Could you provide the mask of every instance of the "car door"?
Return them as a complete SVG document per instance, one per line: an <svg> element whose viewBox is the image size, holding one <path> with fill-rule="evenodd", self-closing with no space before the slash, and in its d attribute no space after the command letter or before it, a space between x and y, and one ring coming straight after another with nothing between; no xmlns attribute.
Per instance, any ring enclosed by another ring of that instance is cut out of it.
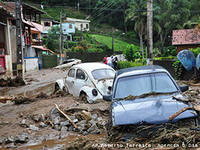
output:
<svg viewBox="0 0 200 150"><path fill-rule="evenodd" d="M76 76L75 74L76 77L74 81L74 86L73 93L76 95L74 96L79 96L80 89L84 86L87 85L87 77L86 73L82 70L81 69L77 69L76 72Z"/></svg>
<svg viewBox="0 0 200 150"><path fill-rule="evenodd" d="M75 75L75 68L73 68L69 70L67 76L66 80L65 81L65 85L68 89L70 94L74 95L74 91L73 93L74 89L73 91L74 87Z"/></svg>

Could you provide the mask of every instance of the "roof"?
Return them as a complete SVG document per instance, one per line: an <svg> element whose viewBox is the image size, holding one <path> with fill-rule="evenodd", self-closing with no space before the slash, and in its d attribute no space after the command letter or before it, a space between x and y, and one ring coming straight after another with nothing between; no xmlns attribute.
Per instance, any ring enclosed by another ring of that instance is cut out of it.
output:
<svg viewBox="0 0 200 150"><path fill-rule="evenodd" d="M154 65L150 66L146 66L134 67L122 69L118 71L117 70L116 77L120 76L120 77L128 75L129 73L133 74L134 71L135 74L148 73L154 71L165 71L167 70L162 67L157 65Z"/></svg>
<svg viewBox="0 0 200 150"><path fill-rule="evenodd" d="M40 24L34 22L30 22L31 24L34 28L31 28L32 31L38 31L42 33L44 29L44 28L45 27Z"/></svg>
<svg viewBox="0 0 200 150"><path fill-rule="evenodd" d="M68 22L80 22L89 23L90 21L91 20L86 20L73 18L66 17L65 21Z"/></svg>
<svg viewBox="0 0 200 150"><path fill-rule="evenodd" d="M32 45L32 48L35 48L40 49L44 51L48 51L53 54L55 55L59 55L57 54L51 50L43 46Z"/></svg>
<svg viewBox="0 0 200 150"><path fill-rule="evenodd" d="M197 31L193 29L185 29L181 30L173 30L173 36L172 45L187 45L200 44L200 32L198 29Z"/></svg>
<svg viewBox="0 0 200 150"><path fill-rule="evenodd" d="M15 2L5 2L7 3L3 2L0 2L0 9L6 11L8 15L13 16L11 17L15 17Z"/></svg>

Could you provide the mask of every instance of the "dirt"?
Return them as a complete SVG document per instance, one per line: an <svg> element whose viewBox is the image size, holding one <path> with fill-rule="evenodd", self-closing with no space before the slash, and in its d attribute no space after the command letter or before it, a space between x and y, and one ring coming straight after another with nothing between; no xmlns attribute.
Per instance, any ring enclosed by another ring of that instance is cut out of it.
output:
<svg viewBox="0 0 200 150"><path fill-rule="evenodd" d="M0 79L0 87L16 87L25 85L25 81L20 77L18 77L18 76L14 78Z"/></svg>
<svg viewBox="0 0 200 150"><path fill-rule="evenodd" d="M61 92L59 92L54 95L48 96L44 93L39 94L36 100L32 101L29 103L22 103L17 105L13 102L0 107L0 142L2 137L3 138L14 137L22 133L27 133L29 137L28 141L24 143L17 143L13 145L12 143L2 144L0 143L0 150L9 149L18 149L23 150L28 149L32 150L45 149L106 149L151 149L155 148L166 149L187 149L191 148L195 149L200 147L200 128L196 128L194 120L187 120L179 122L175 124L169 123L158 125L149 125L129 126L116 128L112 130L111 135L108 136L106 130L106 125L103 125L99 128L101 133L93 134L89 133L85 135L83 133L75 131L75 130L64 132L64 134L60 131L56 130L50 123L44 128L39 127L40 121L33 121L34 116L44 114L45 119L49 118L49 114L56 104L67 114L70 115L78 114L83 111L89 112L93 115L95 114L108 122L109 109L110 103L102 100L95 104L89 104L81 102L77 99L70 95L66 95ZM191 86L189 90L185 93L198 101L200 92L198 86ZM21 123L25 119L30 124L40 128L38 131L31 130L27 127L22 126ZM61 119L64 119L63 115Z"/></svg>

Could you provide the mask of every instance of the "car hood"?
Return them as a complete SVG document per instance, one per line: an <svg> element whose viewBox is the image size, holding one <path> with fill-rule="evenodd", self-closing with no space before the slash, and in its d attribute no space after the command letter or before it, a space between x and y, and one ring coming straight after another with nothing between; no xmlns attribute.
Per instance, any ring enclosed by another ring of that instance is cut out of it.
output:
<svg viewBox="0 0 200 150"><path fill-rule="evenodd" d="M107 95L112 94L110 92L112 91L108 90L108 87L112 87L113 81L113 79L101 79L103 80L96 81L96 86L99 91L101 94L102 95Z"/></svg>
<svg viewBox="0 0 200 150"><path fill-rule="evenodd" d="M151 124L158 124L168 122L169 120L168 118L173 114L177 112L181 109L185 107L188 107L189 105L179 101L172 99L172 95L165 96L161 95L163 96L156 96L144 98L133 100L125 100L117 101L112 103L112 116L114 120L113 121L113 126L121 125L138 124L144 123ZM196 112L195 111L187 110L178 116L172 121L174 122L183 119L197 116ZM182 97L182 95L178 94L177 97Z"/></svg>

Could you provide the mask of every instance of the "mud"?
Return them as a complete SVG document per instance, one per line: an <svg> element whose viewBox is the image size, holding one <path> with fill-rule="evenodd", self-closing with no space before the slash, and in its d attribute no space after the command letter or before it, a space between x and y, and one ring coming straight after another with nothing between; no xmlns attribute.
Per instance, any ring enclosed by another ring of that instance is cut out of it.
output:
<svg viewBox="0 0 200 150"><path fill-rule="evenodd" d="M187 149L194 148L192 149L200 148L200 129L196 125L196 120L192 119L180 121L176 123L169 123L158 125L145 125L129 126L114 128L107 136L107 124L109 116L109 111L110 103L105 101L100 101L94 104L88 104L80 102L79 100L70 95L66 95L60 91L51 95L47 95L44 93L40 93L33 101L16 105L12 103L7 104L0 107L0 150L7 149L12 149L27 150L25 149L35 150L42 149L40 150L53 149L57 150L64 149L132 149ZM191 86L189 90L185 94L194 99L196 103L200 103L199 98L200 91L198 86ZM51 117L51 113L54 108L56 103L62 111L68 115L80 129L78 130L74 129L68 120L61 114L55 111Z"/></svg>

